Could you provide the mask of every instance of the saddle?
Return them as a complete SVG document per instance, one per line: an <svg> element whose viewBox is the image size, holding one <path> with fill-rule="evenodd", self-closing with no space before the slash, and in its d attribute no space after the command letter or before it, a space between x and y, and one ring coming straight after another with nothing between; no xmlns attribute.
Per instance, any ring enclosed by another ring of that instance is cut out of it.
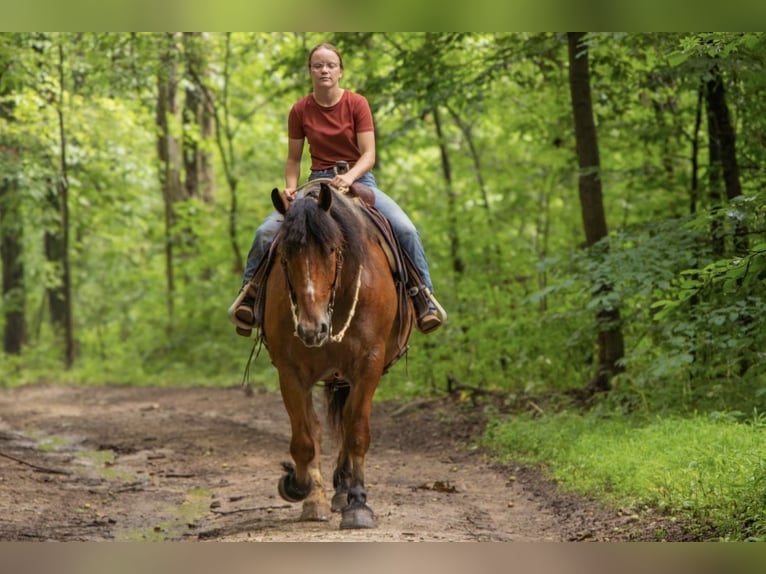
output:
<svg viewBox="0 0 766 574"><path fill-rule="evenodd" d="M387 256L395 281L398 277L397 287L404 284L406 293L399 293L399 306L405 305L408 298L413 306L416 318L420 318L429 311L429 303L439 307L442 315L447 316L435 300L426 286L418 269L407 253L401 248L388 219L374 207L375 194L371 187L355 181L348 190L348 195L360 200L365 212L375 225L379 233L380 244ZM415 322L419 330L425 333L429 332L422 329L418 321Z"/></svg>

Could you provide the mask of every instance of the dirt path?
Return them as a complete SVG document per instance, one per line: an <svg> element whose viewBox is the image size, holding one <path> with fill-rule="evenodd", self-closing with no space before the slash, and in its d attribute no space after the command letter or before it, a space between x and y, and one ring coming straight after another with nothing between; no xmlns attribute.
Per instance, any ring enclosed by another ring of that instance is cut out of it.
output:
<svg viewBox="0 0 766 574"><path fill-rule="evenodd" d="M473 445L481 429L481 416L446 399L408 404L376 403L373 415L373 440L367 467L369 503L376 512L378 527L373 530L341 532L337 515L326 523L299 523L300 506L282 502L276 488L281 462L288 460L289 427L280 397L262 392L246 398L240 389L198 388L72 387L34 385L0 391L0 540L70 540L383 541L532 541L653 539L661 524L655 520L605 510L588 500L562 494L532 470L494 465ZM323 472L331 477L334 445L326 438Z"/></svg>

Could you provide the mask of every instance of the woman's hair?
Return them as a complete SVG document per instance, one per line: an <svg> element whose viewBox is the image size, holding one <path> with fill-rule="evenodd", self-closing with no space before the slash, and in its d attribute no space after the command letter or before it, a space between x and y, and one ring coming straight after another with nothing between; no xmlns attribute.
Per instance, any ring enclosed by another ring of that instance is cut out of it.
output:
<svg viewBox="0 0 766 574"><path fill-rule="evenodd" d="M333 45L329 43L321 43L312 48L308 55L307 65L310 69L311 63L311 59L316 51L321 49L325 49L329 50L333 52L337 55L339 59L340 69L343 70L343 59L338 49Z"/></svg>

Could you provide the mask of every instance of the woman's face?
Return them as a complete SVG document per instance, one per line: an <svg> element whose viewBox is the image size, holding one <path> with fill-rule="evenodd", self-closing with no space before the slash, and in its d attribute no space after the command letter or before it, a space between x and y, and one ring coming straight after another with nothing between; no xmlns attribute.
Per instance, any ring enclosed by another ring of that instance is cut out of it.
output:
<svg viewBox="0 0 766 574"><path fill-rule="evenodd" d="M315 87L329 88L337 84L343 73L338 55L331 50L324 48L320 48L312 54L309 66L312 81Z"/></svg>

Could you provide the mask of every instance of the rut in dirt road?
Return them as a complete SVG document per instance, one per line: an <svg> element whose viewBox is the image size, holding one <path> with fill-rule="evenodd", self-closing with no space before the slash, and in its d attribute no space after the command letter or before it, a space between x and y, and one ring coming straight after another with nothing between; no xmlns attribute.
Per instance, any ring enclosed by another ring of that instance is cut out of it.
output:
<svg viewBox="0 0 766 574"><path fill-rule="evenodd" d="M340 531L338 515L323 523L299 523L300 504L287 504L276 494L281 462L289 460L289 424L279 395L260 392L247 398L239 388L206 388L73 387L34 385L0 390L0 540L106 541L111 540L344 541L538 541L632 539L630 518L616 515L588 502L557 494L554 487L529 470L493 465L474 445L482 426L480 416L447 400L423 401L409 405L376 402L372 417L373 439L367 462L368 496L379 526L373 530ZM330 482L336 449L331 437L324 437L322 464L326 482Z"/></svg>

